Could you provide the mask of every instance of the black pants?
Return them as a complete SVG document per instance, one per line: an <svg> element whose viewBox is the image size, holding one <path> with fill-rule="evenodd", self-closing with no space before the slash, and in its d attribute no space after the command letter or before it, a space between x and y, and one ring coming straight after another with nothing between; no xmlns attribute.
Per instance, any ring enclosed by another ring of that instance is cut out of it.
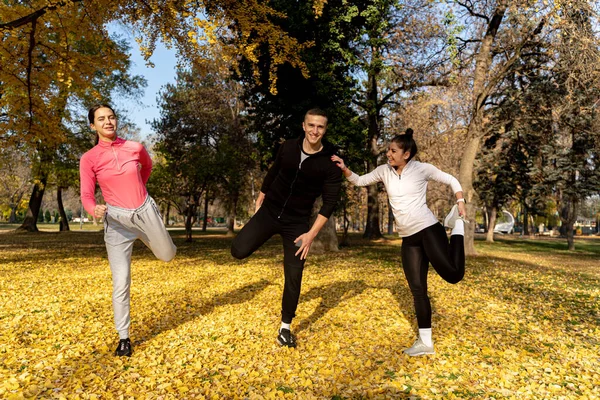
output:
<svg viewBox="0 0 600 400"><path fill-rule="evenodd" d="M404 272L410 289L413 296L417 320L419 328L431 328L431 306L427 291L427 276L430 263L439 275L448 282L454 284L459 282L464 278L465 268L464 235L452 235L449 244L445 230L441 224L438 223L403 239L401 253Z"/></svg>
<svg viewBox="0 0 600 400"><path fill-rule="evenodd" d="M285 279L282 302L282 322L291 323L296 311L300 296L302 277L305 260L300 260L300 255L294 256L299 249L294 243L295 238L309 231L308 220L291 218L284 215L279 219L274 211L269 209L269 205L263 204L258 211L242 229L233 241L231 249L232 256L240 260L249 256L275 234L280 234L282 238L284 251L284 275Z"/></svg>

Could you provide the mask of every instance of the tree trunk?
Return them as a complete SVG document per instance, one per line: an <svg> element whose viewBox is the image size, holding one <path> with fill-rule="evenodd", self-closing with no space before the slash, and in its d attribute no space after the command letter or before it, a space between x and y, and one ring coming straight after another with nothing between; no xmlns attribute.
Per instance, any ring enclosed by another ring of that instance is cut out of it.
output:
<svg viewBox="0 0 600 400"><path fill-rule="evenodd" d="M317 235L311 246L310 253L315 254L322 254L327 251L331 252L335 252L339 251L337 234L336 230L335 217L332 215L328 220L325 225ZM313 224L323 203L320 196L315 202L312 210L310 222L310 227Z"/></svg>
<svg viewBox="0 0 600 400"><path fill-rule="evenodd" d="M472 108L472 117L467 130L467 142L463 154L460 167L459 180L463 188L463 192L467 202L467 219L472 222L465 225L465 255L475 255L474 238L476 207L477 198L473 186L473 176L474 164L484 130L483 109L488 93L486 86L489 79L490 68L493 58L493 45L500 25L507 8L507 0L498 0L492 18L488 20L487 29L481 41L478 52L475 57L475 67L471 100Z"/></svg>
<svg viewBox="0 0 600 400"><path fill-rule="evenodd" d="M65 212L62 197L62 193L63 187L59 186L58 185L57 192L57 202L60 216L59 231L63 232L66 231L70 231L70 228L68 223L68 219Z"/></svg>
<svg viewBox="0 0 600 400"><path fill-rule="evenodd" d="M474 204L477 200L477 196L473 186L473 173L475 160L479 147L480 141L478 131L479 127L473 121L469 127L469 131L475 131L470 135L471 139L467 141L462 157L459 174L459 178L463 191L463 195L467 202L466 206L467 214L467 218L471 223L465 224L465 255L475 255L476 253L474 245L475 229L476 205Z"/></svg>
<svg viewBox="0 0 600 400"><path fill-rule="evenodd" d="M529 216L529 220L531 229L530 234L530 238L534 239L535 237L536 228L533 214L530 213Z"/></svg>
<svg viewBox="0 0 600 400"><path fill-rule="evenodd" d="M188 204L185 223L186 241L187 242L192 242L193 240L192 231L193 219L195 212L196 206L195 208L195 203L192 196L191 195L188 199Z"/></svg>
<svg viewBox="0 0 600 400"><path fill-rule="evenodd" d="M368 124L368 135L369 141L367 145L371 157L367 160L367 167L369 172L377 167L377 159L380 153L379 148L378 139L380 135L379 123L380 117L380 112L378 108L378 89L377 80L380 70L376 65L369 68L368 77L368 81L366 109ZM377 185L372 185L367 188L368 197L367 210L367 223L363 237L370 239L378 239L382 237L379 213L380 213L378 197L379 190ZM380 55L374 47L373 60L379 60Z"/></svg>
<svg viewBox="0 0 600 400"><path fill-rule="evenodd" d="M348 218L348 213L347 206L346 202L344 202L343 209L343 234L339 244L339 247L346 247L350 245L348 234L348 230L349 228L350 222Z"/></svg>
<svg viewBox="0 0 600 400"><path fill-rule="evenodd" d="M170 203L167 202L165 208L166 209L163 218L163 222L166 227L170 226L169 225L170 211Z"/></svg>
<svg viewBox="0 0 600 400"><path fill-rule="evenodd" d="M523 206L523 236L529 236L529 220L528 215L529 215L527 207L524 204Z"/></svg>
<svg viewBox="0 0 600 400"><path fill-rule="evenodd" d="M204 217L203 221L202 232L206 232L207 228L208 211L209 201L208 192L207 190L205 194L204 209Z"/></svg>
<svg viewBox="0 0 600 400"><path fill-rule="evenodd" d="M576 199L568 199L565 201L563 201L562 207L560 215L564 227L568 245L568 250L572 251L575 250L574 239L574 224L576 220L578 200Z"/></svg>
<svg viewBox="0 0 600 400"><path fill-rule="evenodd" d="M382 238L382 234L380 228L378 193L379 192L377 183L376 185L370 185L367 189L368 193L367 206L367 218L365 230L363 237L369 239L378 239Z"/></svg>
<svg viewBox="0 0 600 400"><path fill-rule="evenodd" d="M388 228L387 232L389 235L393 235L394 231L394 216L391 204L388 199Z"/></svg>
<svg viewBox="0 0 600 400"><path fill-rule="evenodd" d="M38 232L37 223L44 193L45 191L47 180L47 173L43 171L39 183L34 184L33 190L30 198L27 213L24 221L18 230L23 230L29 232Z"/></svg>
<svg viewBox="0 0 600 400"><path fill-rule="evenodd" d="M16 210L18 206L17 204L10 204L11 211L8 222L11 223L16 223L17 221Z"/></svg>
<svg viewBox="0 0 600 400"><path fill-rule="evenodd" d="M238 201L239 197L239 193L233 193L231 201L230 199L230 203L227 222L227 232L226 236L234 236L235 223L237 206Z"/></svg>
<svg viewBox="0 0 600 400"><path fill-rule="evenodd" d="M496 222L497 214L497 207L493 206L488 208L489 222L486 237L486 242L490 242L490 243L494 242L494 230Z"/></svg>

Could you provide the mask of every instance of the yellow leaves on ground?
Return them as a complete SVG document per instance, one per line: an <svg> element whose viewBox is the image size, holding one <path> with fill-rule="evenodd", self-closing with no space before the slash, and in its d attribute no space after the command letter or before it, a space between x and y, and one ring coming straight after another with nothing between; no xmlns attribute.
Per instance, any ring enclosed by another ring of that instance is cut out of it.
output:
<svg viewBox="0 0 600 400"><path fill-rule="evenodd" d="M111 281L101 232L70 233L66 234L0 235L0 398L163 399L349 399L368 398L461 399L470 398L545 399L596 398L600 397L599 314L600 279L596 267L600 244L597 240L575 255L523 241L478 244L480 255L469 260L465 280L457 285L447 284L431 271L429 288L432 300L436 356L410 359L400 352L416 339L412 299L401 270L398 239L372 244L353 239L355 246L332 255L310 256L305 271L301 300L293 327L299 342L298 349L279 348L275 341L279 321L283 280L281 242L274 239L245 262L234 260L229 254L230 239L217 235L199 237L193 244L183 243L183 235L174 235L179 254L171 264L157 261L141 243L135 245L132 276L132 322L133 358L117 358L112 355L117 339L112 322Z"/></svg>

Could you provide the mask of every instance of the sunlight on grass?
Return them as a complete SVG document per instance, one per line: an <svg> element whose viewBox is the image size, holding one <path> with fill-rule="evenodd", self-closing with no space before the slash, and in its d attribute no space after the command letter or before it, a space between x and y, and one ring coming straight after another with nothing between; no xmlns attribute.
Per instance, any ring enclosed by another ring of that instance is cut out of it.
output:
<svg viewBox="0 0 600 400"><path fill-rule="evenodd" d="M575 256L556 248L523 241L502 241L496 244L477 243L480 255L468 260L466 280L451 286L432 273L430 277L436 356L410 359L400 352L413 343L415 327L412 300L399 263L399 239L369 244L354 236L354 246L337 253L310 257L305 271L301 301L293 327L300 343L295 350L278 347L275 343L283 281L279 240L271 241L247 261L235 261L229 254L230 239L222 235L205 235L189 245L178 231L174 235L179 254L172 263L158 262L142 244L136 243L132 275L132 338L135 352L131 358L117 358L112 355L117 339L112 320L110 275L101 233L0 234L1 305L0 310L0 398L216 398L356 399L361 398L529 398L598 398L600 394L600 273L596 270L600 241L591 242Z"/></svg>

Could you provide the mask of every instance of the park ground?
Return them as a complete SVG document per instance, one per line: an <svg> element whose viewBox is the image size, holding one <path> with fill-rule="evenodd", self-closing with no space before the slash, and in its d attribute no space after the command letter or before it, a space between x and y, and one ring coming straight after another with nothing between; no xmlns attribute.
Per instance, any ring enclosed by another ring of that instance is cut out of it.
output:
<svg viewBox="0 0 600 400"><path fill-rule="evenodd" d="M430 293L432 300L436 355L409 359L400 351L413 343L416 329L412 301L400 264L400 240L392 238L372 243L353 235L352 246L335 253L310 256L305 271L301 300L293 327L299 342L297 349L280 348L275 342L283 280L281 242L275 237L245 262L234 260L229 253L231 239L219 232L198 235L193 243L185 243L183 231L171 231L179 252L173 263L161 263L138 241L134 250L132 277L132 339L135 351L131 359L112 356L117 340L112 321L111 280L101 232L73 231L68 233L0 234L0 398L191 399L281 398L298 399L600 399L600 239L577 240L575 252L567 252L565 240L524 240L504 238L493 244L476 242L478 256L469 258L465 280L455 286L446 283L430 270Z"/></svg>

